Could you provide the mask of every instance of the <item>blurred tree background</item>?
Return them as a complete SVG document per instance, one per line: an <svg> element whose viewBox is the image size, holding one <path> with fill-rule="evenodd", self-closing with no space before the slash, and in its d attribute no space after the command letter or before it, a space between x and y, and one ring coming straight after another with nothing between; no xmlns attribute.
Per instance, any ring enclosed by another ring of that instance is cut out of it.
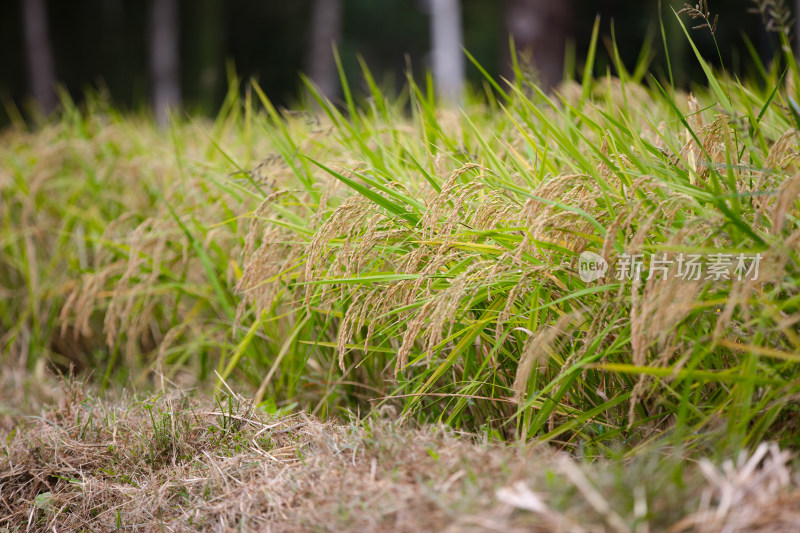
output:
<svg viewBox="0 0 800 533"><path fill-rule="evenodd" d="M192 113L215 113L228 86L226 65L232 65L240 78L256 78L272 100L283 106L297 105L303 94L298 74L305 71L335 98L337 79L332 81L330 41L336 41L349 79L360 80L358 56L363 57L377 79L387 87L401 88L409 64L416 76L432 67L431 18L436 8L460 10L463 44L492 76L508 75L508 34L514 33L518 46L533 48L539 79L548 87L559 80L564 63L580 73L596 15L601 19L601 40L596 73L603 74L608 67L613 34L624 62L631 69L643 52L652 62L650 71L666 77L666 62L659 29L659 9L664 22L676 84L687 86L703 77L673 13L683 7L683 1L581 0L449 0L401 0L151 0L147 2L128 0L6 0L0 4L0 126L17 114L30 115L32 101L47 111L54 105L47 92L54 80L78 102L87 90L101 90L120 108L137 110L159 100ZM746 76L756 75L753 53L768 64L777 40L766 32L752 0L711 1L711 14L719 14L717 38L727 70ZM716 63L717 53L707 30L692 33L706 58ZM468 82L480 82L479 71L470 64L466 64Z"/></svg>

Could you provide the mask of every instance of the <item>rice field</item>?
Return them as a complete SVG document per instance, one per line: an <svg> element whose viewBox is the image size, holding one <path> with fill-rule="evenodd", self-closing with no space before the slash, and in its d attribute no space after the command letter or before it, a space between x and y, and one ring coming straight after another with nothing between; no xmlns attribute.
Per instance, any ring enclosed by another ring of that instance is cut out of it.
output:
<svg viewBox="0 0 800 533"><path fill-rule="evenodd" d="M584 72L547 95L518 66L514 83L489 78L457 108L437 105L429 81L409 79L404 93L387 98L364 65L362 80L342 79L344 99L330 103L308 83L314 106L306 110L276 109L255 81L230 80L230 91L216 120L174 115L168 130L158 130L149 116L118 113L97 94L78 107L63 95L61 113L34 126L19 123L1 133L0 162L0 362L16 384L5 391L10 422L48 393L43 383L52 372L89 374L97 390L198 387L216 394L235 389L259 410L276 416L302 412L329 421L384 416L405 427L436 424L489 441L543 443L583 459L634 457L663 446L686 456L755 450L765 439L796 450L800 351L800 142L799 68L784 36L784 55L757 79L741 81L710 67L698 52L708 83L686 91L647 73L647 64L602 75L593 73L597 33Z"/></svg>

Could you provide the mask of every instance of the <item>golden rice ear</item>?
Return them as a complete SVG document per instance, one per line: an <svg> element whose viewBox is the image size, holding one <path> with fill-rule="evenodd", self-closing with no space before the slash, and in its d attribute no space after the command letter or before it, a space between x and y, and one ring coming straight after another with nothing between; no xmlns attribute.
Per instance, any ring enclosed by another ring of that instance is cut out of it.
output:
<svg viewBox="0 0 800 533"><path fill-rule="evenodd" d="M431 311L434 307L436 302L434 298L432 298L424 304L420 310L419 314L414 317L407 325L402 339L402 344L397 354L395 368L395 377L407 364L409 355L419 334L425 324L425 318Z"/></svg>
<svg viewBox="0 0 800 533"><path fill-rule="evenodd" d="M529 337L523 348L513 384L514 400L517 404L522 405L525 399L531 374L535 368L542 372L546 369L546 365L551 356L550 350L560 335L564 333L569 325L580 322L582 313L577 312L562 316L555 323L548 327L542 327L536 332L529 332Z"/></svg>
<svg viewBox="0 0 800 533"><path fill-rule="evenodd" d="M787 215L797 217L800 210L800 172L784 181L780 186L778 190L778 196L773 209L771 224L771 232L777 236L785 231Z"/></svg>
<svg viewBox="0 0 800 533"><path fill-rule="evenodd" d="M696 133L700 131L705 125L699 103L693 93L690 92L687 98L687 103L688 111L686 120L692 130Z"/></svg>

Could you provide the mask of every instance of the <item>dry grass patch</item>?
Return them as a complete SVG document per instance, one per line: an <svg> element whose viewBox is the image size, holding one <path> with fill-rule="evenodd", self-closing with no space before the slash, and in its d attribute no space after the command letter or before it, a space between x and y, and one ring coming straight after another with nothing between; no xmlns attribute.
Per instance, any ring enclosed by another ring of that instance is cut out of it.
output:
<svg viewBox="0 0 800 533"><path fill-rule="evenodd" d="M212 401L184 393L105 400L88 395L78 383L70 382L61 387L59 404L29 418L16 415L13 429L3 429L0 462L0 531L124 530L159 531L668 531L795 531L800 525L800 481L790 466L788 453L768 444L719 466L708 460L682 464L671 453L648 453L630 461L584 463L550 448L499 444L438 428L403 429L385 418L350 425L324 424L306 415L270 416L232 394Z"/></svg>

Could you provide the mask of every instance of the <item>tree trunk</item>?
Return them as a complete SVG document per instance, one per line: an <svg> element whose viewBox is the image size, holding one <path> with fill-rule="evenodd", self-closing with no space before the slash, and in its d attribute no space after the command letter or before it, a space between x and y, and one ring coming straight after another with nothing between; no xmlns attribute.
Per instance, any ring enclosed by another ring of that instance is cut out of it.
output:
<svg viewBox="0 0 800 533"><path fill-rule="evenodd" d="M56 81L52 50L48 34L47 11L45 0L22 0L24 25L25 44L29 75L29 88L33 97L41 107L46 114L55 109L57 102L54 90Z"/></svg>
<svg viewBox="0 0 800 533"><path fill-rule="evenodd" d="M306 65L308 76L318 87L323 95L330 99L336 97L339 93L340 83L332 49L332 46L339 42L341 37L342 13L342 0L313 0L309 47Z"/></svg>
<svg viewBox="0 0 800 533"><path fill-rule="evenodd" d="M507 32L513 37L518 58L523 66L532 67L538 76L538 80L543 89L550 89L562 80L565 47L569 33L569 23L571 11L571 0L506 0L505 24ZM510 78L513 74L507 60L505 74Z"/></svg>
<svg viewBox="0 0 800 533"><path fill-rule="evenodd" d="M152 104L155 112L157 123L162 127L168 125L168 110L181 106L179 39L179 19L178 0L151 0L150 17L149 65L152 88Z"/></svg>
<svg viewBox="0 0 800 533"><path fill-rule="evenodd" d="M218 105L217 100L220 84L223 77L225 57L224 46L224 13L225 3L220 0L194 0L192 6L195 11L195 20L194 37L191 44L193 52L187 59L194 61L191 65L187 65L187 60L183 64L184 73L187 66L191 66L189 71L193 74L187 79L197 79L197 85L195 89L197 102L205 112L213 112Z"/></svg>
<svg viewBox="0 0 800 533"><path fill-rule="evenodd" d="M793 13L794 17L794 46L796 57L800 54L800 0L795 0L795 8Z"/></svg>
<svg viewBox="0 0 800 533"><path fill-rule="evenodd" d="M464 57L462 51L463 42L462 35L460 0L430 0L431 14L431 26L432 60L433 74L437 95L442 100L453 103L462 100L465 80L465 70Z"/></svg>

